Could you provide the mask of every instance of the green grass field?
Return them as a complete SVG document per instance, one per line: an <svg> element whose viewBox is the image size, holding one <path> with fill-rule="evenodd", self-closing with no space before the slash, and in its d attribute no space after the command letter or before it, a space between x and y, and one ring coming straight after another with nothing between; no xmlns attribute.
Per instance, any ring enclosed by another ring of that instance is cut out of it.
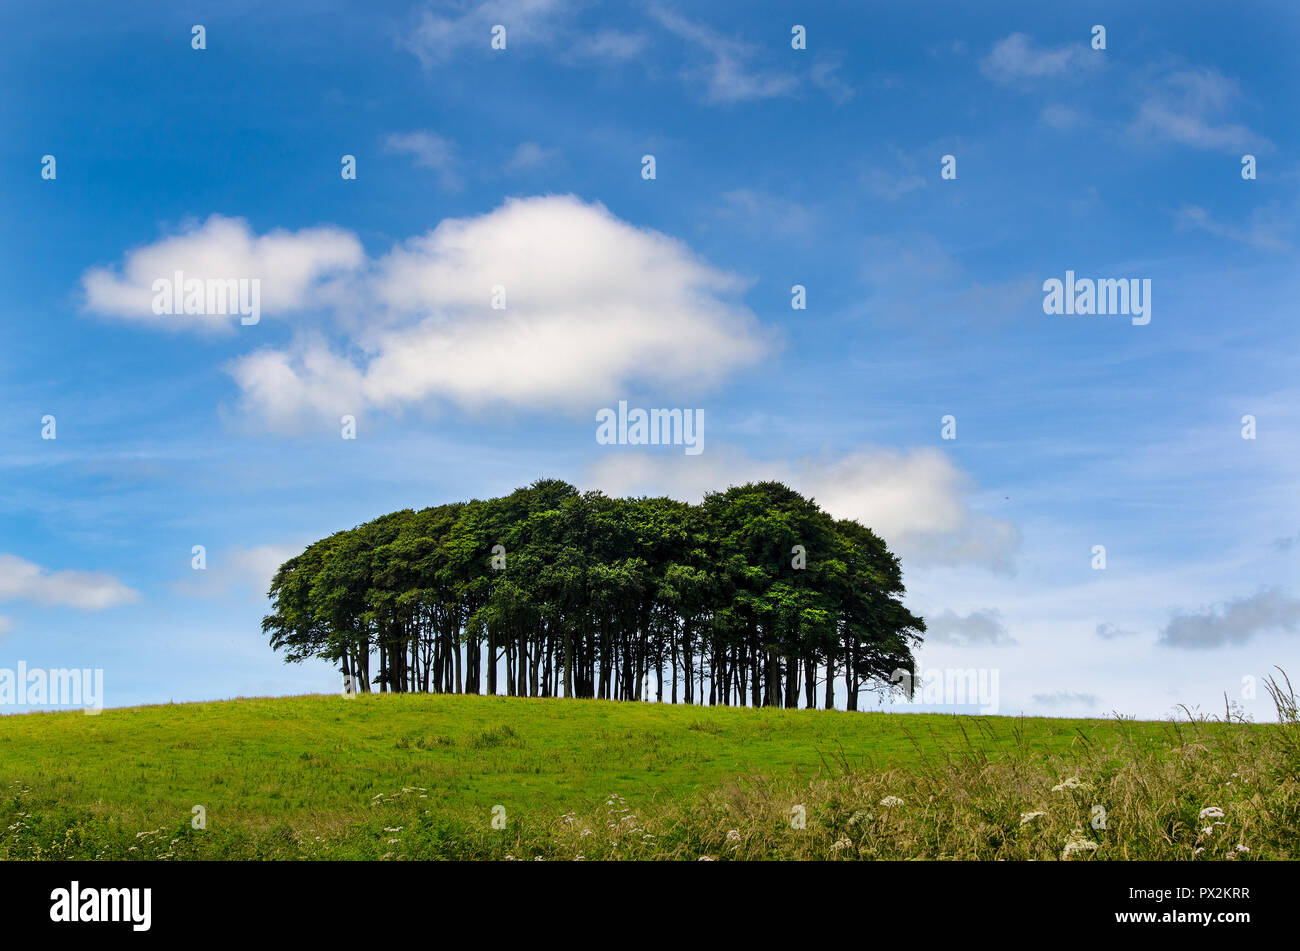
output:
<svg viewBox="0 0 1300 951"><path fill-rule="evenodd" d="M334 696L259 699L0 718L0 858L392 858L671 857L830 858L847 848L864 857L1002 857L1022 828L1064 823L1065 834L1118 782L1139 762L1160 774L1185 768L1189 747L1219 749L1213 778L1195 771L1196 783L1259 767L1227 760L1233 747L1256 755L1286 729L1276 726L735 709L589 701L417 695L371 695L349 700ZM865 818L885 796L919 807L913 843L889 830L908 806ZM1296 776L1259 775L1273 798L1294 807ZM1184 805L1173 788L1171 808L1195 824L1205 796L1199 787ZM1295 813L1250 821L1276 839L1270 821L1295 824ZM866 848L851 832L871 825L876 844ZM796 805L808 815L803 829L784 818ZM1053 794L1051 785L1077 777L1086 794L1069 785ZM194 829L193 807L203 806L207 827ZM1068 799L1073 809L1054 819L1049 810ZM1002 804L990 812L977 787ZM1061 842L1044 841L1040 849L1059 853ZM1049 820L1020 818L1043 808ZM1164 834L1178 847L1179 830Z"/></svg>

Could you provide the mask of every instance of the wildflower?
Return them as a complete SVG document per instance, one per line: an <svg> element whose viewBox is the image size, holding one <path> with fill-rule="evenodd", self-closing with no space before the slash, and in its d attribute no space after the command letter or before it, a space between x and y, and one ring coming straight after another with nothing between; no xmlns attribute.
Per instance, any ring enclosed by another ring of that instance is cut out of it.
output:
<svg viewBox="0 0 1300 951"><path fill-rule="evenodd" d="M716 861L713 857L705 855L704 856L700 856L698 861Z"/></svg>
<svg viewBox="0 0 1300 951"><path fill-rule="evenodd" d="M1250 848L1243 844L1239 843L1235 848L1237 852L1251 852Z"/></svg>
<svg viewBox="0 0 1300 951"><path fill-rule="evenodd" d="M840 837L831 847L832 851L842 851L852 847L851 841L845 837Z"/></svg>
<svg viewBox="0 0 1300 951"><path fill-rule="evenodd" d="M1213 835L1213 826L1206 826L1201 830L1203 835Z"/></svg>
<svg viewBox="0 0 1300 951"><path fill-rule="evenodd" d="M1093 853L1099 848L1098 844L1086 838L1083 833L1081 825L1076 825L1075 829L1066 843L1061 857L1067 858L1076 853Z"/></svg>
<svg viewBox="0 0 1300 951"><path fill-rule="evenodd" d="M1035 812L1023 813L1021 814L1020 825L1022 826L1036 818L1045 815L1046 813L1042 811L1033 811Z"/></svg>
<svg viewBox="0 0 1300 951"><path fill-rule="evenodd" d="M1078 777L1069 777L1051 789L1054 793L1068 789L1074 789L1078 788L1082 785Z"/></svg>
<svg viewBox="0 0 1300 951"><path fill-rule="evenodd" d="M879 805L885 807L893 807L903 805L903 801L901 798L891 795L885 797L880 801Z"/></svg>
<svg viewBox="0 0 1300 951"><path fill-rule="evenodd" d="M1214 806L1204 808L1200 811L1199 818L1203 819L1210 818L1223 818L1224 813L1222 808Z"/></svg>

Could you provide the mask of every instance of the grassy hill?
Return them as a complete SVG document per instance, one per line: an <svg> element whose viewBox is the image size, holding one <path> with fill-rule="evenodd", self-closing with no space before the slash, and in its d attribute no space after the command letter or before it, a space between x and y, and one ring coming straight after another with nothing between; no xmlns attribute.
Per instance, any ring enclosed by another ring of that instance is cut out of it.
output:
<svg viewBox="0 0 1300 951"><path fill-rule="evenodd" d="M1279 726L762 710L466 696L372 695L349 700L334 696L259 699L0 718L0 858L111 858L768 857L1016 857L1057 857L1077 825L1092 837L1075 852L1114 857L1172 857L1147 853L1182 849L1192 858L1204 807L1225 808L1222 782L1239 784L1243 812L1213 845L1248 829L1296 842L1296 775L1280 741L1295 732ZM1114 831L1121 817L1128 833L1144 828L1143 855L1123 855L1126 839ZM1094 805L1109 811L1108 829L1094 829ZM206 823L192 820L199 805Z"/></svg>

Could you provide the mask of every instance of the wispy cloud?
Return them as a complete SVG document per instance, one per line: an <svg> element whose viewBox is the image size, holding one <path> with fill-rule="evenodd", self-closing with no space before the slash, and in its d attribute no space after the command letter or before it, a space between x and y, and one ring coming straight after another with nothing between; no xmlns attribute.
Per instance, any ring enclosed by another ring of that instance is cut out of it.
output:
<svg viewBox="0 0 1300 951"><path fill-rule="evenodd" d="M1003 84L1025 83L1029 81L1070 76L1100 66L1104 55L1082 43L1051 47L1036 45L1033 38L1023 33L1013 33L994 44L990 51L980 62L980 71L988 79Z"/></svg>
<svg viewBox="0 0 1300 951"><path fill-rule="evenodd" d="M889 168L878 165L869 166L864 169L862 175L863 186L870 195L886 201L894 202L917 190L926 187L927 179L919 170L917 161L912 157L895 148L895 167Z"/></svg>
<svg viewBox="0 0 1300 951"><path fill-rule="evenodd" d="M432 4L421 11L415 27L400 39L400 44L416 55L427 68L445 63L459 53L476 47L487 53L491 49L492 27L499 24L506 28L507 49L547 42L553 37L561 17L566 12L565 5L557 0L483 0L479 2L459 2L445 0Z"/></svg>
<svg viewBox="0 0 1300 951"><path fill-rule="evenodd" d="M817 218L813 212L800 203L784 197L751 189L736 189L721 194L715 213L717 219L726 226L745 229L750 233L762 233L794 237L804 237L814 233Z"/></svg>
<svg viewBox="0 0 1300 951"><path fill-rule="evenodd" d="M1212 68L1189 68L1167 72L1148 84L1130 127L1131 133L1141 141L1151 143L1169 142L1213 151L1238 151L1265 146L1267 141L1239 122L1232 121L1228 113L1242 100L1238 83Z"/></svg>
<svg viewBox="0 0 1300 951"><path fill-rule="evenodd" d="M410 156L417 167L437 172L440 187L451 192L457 190L462 186L455 170L455 146L451 141L430 132L420 130L407 133L395 133L388 136L385 143L386 150L391 153Z"/></svg>
<svg viewBox="0 0 1300 951"><path fill-rule="evenodd" d="M765 99L790 95L797 89L798 79L790 73L764 69L754 64L756 49L753 45L724 34L661 6L655 6L650 9L651 16L665 28L702 52L705 63L685 67L683 74L690 82L701 87L706 101L712 103L730 103Z"/></svg>
<svg viewBox="0 0 1300 951"><path fill-rule="evenodd" d="M809 71L809 78L813 85L824 93L838 105L843 105L855 97L856 89L842 77L843 56L839 54L816 55Z"/></svg>
<svg viewBox="0 0 1300 951"><path fill-rule="evenodd" d="M560 150L556 148L545 148L535 142L523 142L516 148L507 162L504 169L508 174L514 174L539 168L548 164L560 155Z"/></svg>
<svg viewBox="0 0 1300 951"><path fill-rule="evenodd" d="M1252 212L1250 223L1244 227L1224 223L1214 218L1206 208L1190 205L1181 208L1175 215L1175 224L1181 228L1190 228L1262 250L1282 252L1291 249L1286 234L1293 226L1294 219L1273 207L1259 208Z"/></svg>

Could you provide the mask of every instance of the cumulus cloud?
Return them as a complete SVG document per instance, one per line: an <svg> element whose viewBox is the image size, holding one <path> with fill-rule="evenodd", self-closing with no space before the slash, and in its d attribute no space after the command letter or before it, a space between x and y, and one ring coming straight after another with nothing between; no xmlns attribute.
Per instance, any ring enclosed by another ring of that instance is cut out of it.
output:
<svg viewBox="0 0 1300 951"><path fill-rule="evenodd" d="M925 639L927 643L966 647L985 646L1013 646L1017 643L1009 634L999 611L991 608L972 612L964 617L950 610L926 617L926 629Z"/></svg>
<svg viewBox="0 0 1300 951"><path fill-rule="evenodd" d="M1084 43L1052 47L1037 46L1031 36L1021 33L1013 33L996 43L980 63L980 71L986 78L1004 84L1065 76L1099 64L1101 55L1092 50Z"/></svg>
<svg viewBox="0 0 1300 951"><path fill-rule="evenodd" d="M1013 572L1013 558L1020 545L1020 531L1013 523L976 511L971 504L972 482L940 449L927 447L908 451L869 449L835 458L760 461L716 446L698 456L685 458L633 451L612 453L589 469L586 482L611 494L663 494L695 502L706 492L752 481L777 479L810 496L835 517L856 519L876 531L908 564L927 565L977 564L1003 573Z"/></svg>
<svg viewBox="0 0 1300 951"><path fill-rule="evenodd" d="M1241 97L1238 84L1212 68L1175 70L1159 77L1148 88L1130 128L1134 135L1143 141L1170 142L1207 150L1234 152L1262 146L1268 143L1245 126L1225 118Z"/></svg>
<svg viewBox="0 0 1300 951"><path fill-rule="evenodd" d="M1185 649L1208 649L1245 643L1259 634L1274 631L1294 632L1300 624L1300 601L1286 596L1279 588L1269 588L1255 594L1216 605L1197 613L1180 613L1171 618L1159 637L1159 643L1166 646Z"/></svg>
<svg viewBox="0 0 1300 951"><path fill-rule="evenodd" d="M319 303L325 298L332 279L360 267L365 257L359 240L349 232L333 227L308 228L295 232L279 229L260 236L253 234L246 220L213 215L201 224L195 224L177 234L127 252L119 268L96 267L84 272L82 281L86 305L92 312L148 323L156 327L192 329L234 328L239 321L199 317L158 316L153 312L154 280L172 280L176 271L183 272L185 280L259 279L261 311L271 314L298 311Z"/></svg>
<svg viewBox="0 0 1300 951"><path fill-rule="evenodd" d="M353 336L359 356L337 354L319 339L304 338L288 350L264 350L237 360L231 371L243 392L247 408L273 422L284 422L314 411L329 415L443 400L471 409L504 406L536 410L584 410L610 404L638 381L695 388L712 386L739 367L757 360L769 346L751 312L733 300L744 285L738 278L707 265L676 239L622 222L600 204L588 204L570 195L512 200L484 216L445 220L429 233L407 242L373 264L365 298L376 311ZM504 295L504 310L490 306L497 291Z"/></svg>
<svg viewBox="0 0 1300 951"><path fill-rule="evenodd" d="M180 268L188 276L260 276L264 309L288 311L315 304L336 317L335 338L318 326L300 330L289 344L248 353L228 365L246 408L273 428L286 428L311 415L337 416L443 400L468 408L585 411L617 399L636 383L704 389L763 356L771 344L752 313L737 301L745 282L704 262L679 240L623 222L599 204L588 204L571 195L515 199L481 216L447 220L376 260L367 260L355 235L332 228L254 236L244 221L215 216L193 231L129 252L120 276L99 268L84 278L91 308L107 313L152 317L150 281ZM506 307L492 307L498 293Z"/></svg>
<svg viewBox="0 0 1300 951"><path fill-rule="evenodd" d="M99 610L137 601L138 593L106 573L65 570L51 571L13 554L0 554L0 602L24 600L49 605L73 607L84 610Z"/></svg>

